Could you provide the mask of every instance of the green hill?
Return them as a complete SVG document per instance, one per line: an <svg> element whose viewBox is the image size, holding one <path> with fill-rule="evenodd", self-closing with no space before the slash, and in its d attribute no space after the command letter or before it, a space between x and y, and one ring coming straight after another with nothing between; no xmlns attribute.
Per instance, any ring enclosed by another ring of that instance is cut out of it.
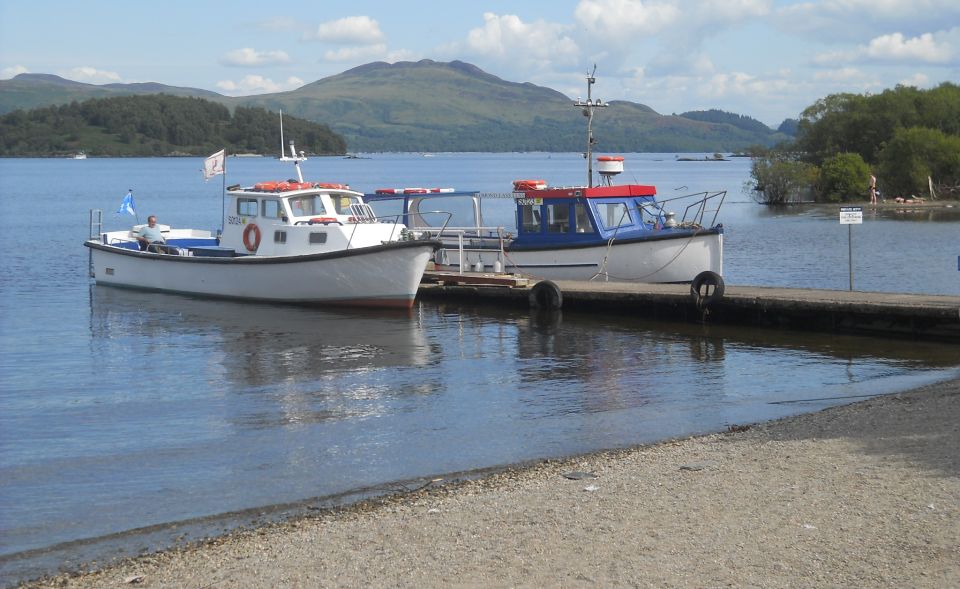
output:
<svg viewBox="0 0 960 589"><path fill-rule="evenodd" d="M530 84L505 81L464 62L442 63L426 60L417 62L371 63L318 81L291 92L245 97L238 102L283 110L306 119L325 123L345 138L352 151L579 151L584 149L584 119L569 97L554 90ZM724 122L717 123L659 114L644 105L616 100L596 115L595 126L599 149L610 151L737 151L752 145L772 145L786 138L767 128L752 131Z"/></svg>
<svg viewBox="0 0 960 589"><path fill-rule="evenodd" d="M51 76L23 74L0 83L0 113L34 106L62 104L102 95L162 93L205 97L233 109L239 106L258 106L326 125L344 138L350 151L583 151L585 131L584 118L568 96L554 90L532 84L506 81L469 64L457 61L446 63L424 60L416 62L370 63L306 85L294 91L234 98L199 90L151 84L115 84L100 86L78 83ZM597 113L594 123L597 149L610 152L718 152L739 151L755 145L774 145L787 137L767 128L744 128L741 115L730 115L725 120L709 121L679 116L662 116L645 105L617 100ZM603 97L601 77L598 86Z"/></svg>
<svg viewBox="0 0 960 589"><path fill-rule="evenodd" d="M47 106L68 104L74 101L81 102L94 98L137 95L162 94L197 97L223 102L230 99L214 92L198 89L169 86L157 83L114 84L96 85L68 80L55 75L45 74L20 74L11 79L0 81L0 115L19 109L28 110Z"/></svg>

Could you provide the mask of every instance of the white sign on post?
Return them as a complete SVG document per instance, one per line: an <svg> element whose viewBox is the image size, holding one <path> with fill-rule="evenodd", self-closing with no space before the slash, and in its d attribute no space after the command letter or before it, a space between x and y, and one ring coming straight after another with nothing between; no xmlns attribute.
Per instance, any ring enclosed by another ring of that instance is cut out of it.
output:
<svg viewBox="0 0 960 589"><path fill-rule="evenodd" d="M862 207L840 207L839 218L840 224L862 224L863 218Z"/></svg>

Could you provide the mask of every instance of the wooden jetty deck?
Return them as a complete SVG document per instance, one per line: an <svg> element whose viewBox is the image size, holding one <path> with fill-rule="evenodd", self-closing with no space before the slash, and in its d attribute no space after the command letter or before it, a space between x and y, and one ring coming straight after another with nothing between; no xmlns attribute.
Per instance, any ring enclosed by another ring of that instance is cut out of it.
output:
<svg viewBox="0 0 960 589"><path fill-rule="evenodd" d="M726 285L724 295L705 306L699 306L688 285L623 283L617 282L553 281L559 292L559 308L577 311L621 312L626 309L634 315L652 319L749 325L775 328L862 334L936 340L960 343L960 296L924 295ZM544 287L537 287L538 281L507 275L462 274L455 277L429 271L418 295L425 299L454 299L483 303L530 306L538 288L543 295Z"/></svg>

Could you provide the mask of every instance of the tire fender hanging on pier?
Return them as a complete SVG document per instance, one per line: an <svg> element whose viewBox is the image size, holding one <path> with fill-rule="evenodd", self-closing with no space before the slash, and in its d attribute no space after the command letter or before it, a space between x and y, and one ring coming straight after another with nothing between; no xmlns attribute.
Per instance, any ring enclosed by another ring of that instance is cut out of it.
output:
<svg viewBox="0 0 960 589"><path fill-rule="evenodd" d="M531 289L529 295L529 304L531 308L546 309L551 309L556 310L561 308L563 303L562 291L556 283L548 280L543 280L535 284Z"/></svg>
<svg viewBox="0 0 960 589"><path fill-rule="evenodd" d="M704 271L695 276L691 283L690 292L695 304L698 309L705 309L722 297L724 293L724 282L721 276L715 272L711 271Z"/></svg>

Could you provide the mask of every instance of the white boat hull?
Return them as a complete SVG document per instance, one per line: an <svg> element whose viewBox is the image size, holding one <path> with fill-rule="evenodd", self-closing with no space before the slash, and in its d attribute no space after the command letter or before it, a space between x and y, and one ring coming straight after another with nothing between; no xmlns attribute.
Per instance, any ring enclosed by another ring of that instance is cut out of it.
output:
<svg viewBox="0 0 960 589"><path fill-rule="evenodd" d="M516 250L506 249L500 262L503 271L527 275L536 278L556 280L592 280L631 281L647 283L690 283L699 272L710 271L722 275L723 233L716 230L692 235L629 241L616 241L610 246L604 245L528 250ZM464 270L477 271L482 263L483 271L491 271L500 256L499 250L464 247L465 263ZM448 245L438 254L444 270L457 271L461 268L459 248Z"/></svg>
<svg viewBox="0 0 960 589"><path fill-rule="evenodd" d="M294 303L407 308L412 306L425 268L439 244L433 241L401 242L329 253L281 257L249 256L229 258L182 256L135 251L106 245L92 239L84 244L90 248L93 275L97 284L210 297Z"/></svg>

